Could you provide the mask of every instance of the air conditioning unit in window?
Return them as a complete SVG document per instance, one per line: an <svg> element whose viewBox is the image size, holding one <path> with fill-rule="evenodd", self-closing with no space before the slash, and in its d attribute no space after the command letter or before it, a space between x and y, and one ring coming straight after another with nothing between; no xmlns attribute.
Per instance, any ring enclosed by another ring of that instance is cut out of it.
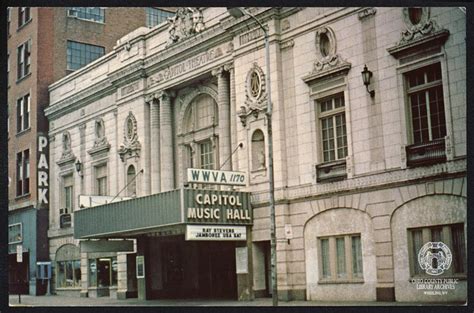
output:
<svg viewBox="0 0 474 313"><path fill-rule="evenodd" d="M67 228L72 226L72 217L70 213L66 213L64 214L60 214L60 228Z"/></svg>
<svg viewBox="0 0 474 313"><path fill-rule="evenodd" d="M68 9L67 11L67 15L71 17L77 17L77 11L73 9Z"/></svg>

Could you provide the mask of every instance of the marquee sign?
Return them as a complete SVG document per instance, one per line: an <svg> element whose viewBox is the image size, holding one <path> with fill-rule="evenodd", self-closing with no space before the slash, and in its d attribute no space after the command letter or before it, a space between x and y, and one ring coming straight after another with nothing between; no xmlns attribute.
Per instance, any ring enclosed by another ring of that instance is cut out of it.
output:
<svg viewBox="0 0 474 313"><path fill-rule="evenodd" d="M212 184L223 185L246 186L248 181L246 173L242 172L232 171L210 170L205 169L187 168L187 183L193 183Z"/></svg>
<svg viewBox="0 0 474 313"><path fill-rule="evenodd" d="M252 214L247 193L210 190L187 190L188 194L185 198L185 205L184 210L186 222L194 224L218 224L247 225L252 224Z"/></svg>
<svg viewBox="0 0 474 313"><path fill-rule="evenodd" d="M185 239L188 240L216 241L231 241L246 240L246 226L225 226L203 225L186 225L186 234Z"/></svg>

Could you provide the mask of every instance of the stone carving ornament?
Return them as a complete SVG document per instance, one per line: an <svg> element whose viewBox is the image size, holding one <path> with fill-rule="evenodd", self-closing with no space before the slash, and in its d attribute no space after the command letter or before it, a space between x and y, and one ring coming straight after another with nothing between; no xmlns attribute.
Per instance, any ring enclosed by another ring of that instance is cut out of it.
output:
<svg viewBox="0 0 474 313"><path fill-rule="evenodd" d="M65 131L62 135L62 154L58 163L67 162L75 158L71 148L71 137L69 132Z"/></svg>
<svg viewBox="0 0 474 313"><path fill-rule="evenodd" d="M266 87L265 75L262 69L258 65L257 63L253 63L252 67L247 75L246 82L246 99L245 104L250 108L256 107L261 108L265 106L265 102L267 98Z"/></svg>
<svg viewBox="0 0 474 313"><path fill-rule="evenodd" d="M124 142L120 146L118 152L122 161L124 161L126 155L131 156L139 157L141 148L141 144L138 140L137 127L137 122L135 117L132 112L129 112L124 124Z"/></svg>
<svg viewBox="0 0 474 313"><path fill-rule="evenodd" d="M431 20L430 15L430 7L413 7L411 8L403 8L403 16L405 24L408 28L404 31L402 31L402 38L400 43L404 43L424 36L431 33L434 30L438 28L434 20Z"/></svg>
<svg viewBox="0 0 474 313"><path fill-rule="evenodd" d="M169 38L168 45L172 44L184 39L197 33L202 32L205 28L203 17L202 13L200 9L196 7L180 7L174 16L167 19L168 23L168 28Z"/></svg>
<svg viewBox="0 0 474 313"><path fill-rule="evenodd" d="M95 134L94 147L96 147L103 146L108 144L107 138L105 136L105 127L104 122L102 118L98 118L95 122Z"/></svg>
<svg viewBox="0 0 474 313"><path fill-rule="evenodd" d="M336 39L334 31L330 28L324 27L316 31L316 37L315 35L316 45L316 56L317 60L314 64L314 71L321 71L337 65L340 60L340 56L336 54Z"/></svg>

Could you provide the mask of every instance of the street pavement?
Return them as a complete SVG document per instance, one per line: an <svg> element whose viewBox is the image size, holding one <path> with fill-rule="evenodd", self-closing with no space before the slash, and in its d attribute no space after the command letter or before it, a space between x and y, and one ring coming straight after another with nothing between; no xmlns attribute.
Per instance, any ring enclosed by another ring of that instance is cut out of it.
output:
<svg viewBox="0 0 474 313"><path fill-rule="evenodd" d="M19 303L18 295L9 295L9 304L12 308L21 306L28 307L41 307L62 306L66 307L75 306L87 306L91 307L100 306L118 306L122 307L133 306L167 306L171 307L176 306L196 307L203 306L214 306L223 307L242 306L253 307L272 306L272 298L259 298L252 301L245 301L197 299L179 299L141 300L134 298L122 300L113 299L108 297L92 298L85 298L55 295L47 296L39 296L21 295L21 303ZM310 301L288 301L290 302L279 301L279 306L314 306L318 307L331 306L355 306L359 307L368 306L420 306L420 303L382 302L332 302ZM462 305L454 303L434 303L422 305Z"/></svg>

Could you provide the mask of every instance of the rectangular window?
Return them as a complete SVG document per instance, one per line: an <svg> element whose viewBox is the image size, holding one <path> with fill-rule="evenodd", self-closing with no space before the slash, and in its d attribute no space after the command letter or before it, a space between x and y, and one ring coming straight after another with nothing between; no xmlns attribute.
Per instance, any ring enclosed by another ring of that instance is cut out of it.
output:
<svg viewBox="0 0 474 313"><path fill-rule="evenodd" d="M30 170L29 149L21 152L17 153L17 169L16 176L17 180L16 181L17 191L16 195L19 196L24 195L29 193L29 186Z"/></svg>
<svg viewBox="0 0 474 313"><path fill-rule="evenodd" d="M352 270L353 276L358 278L362 278L363 270L362 254L361 245L361 240L360 236L353 236L351 237L352 245Z"/></svg>
<svg viewBox="0 0 474 313"><path fill-rule="evenodd" d="M58 261L57 264L56 279L56 283L58 288L74 288L81 287L81 277L80 260L68 260L64 261Z"/></svg>
<svg viewBox="0 0 474 313"><path fill-rule="evenodd" d="M18 27L20 27L27 23L31 18L30 13L30 7L19 7L18 10Z"/></svg>
<svg viewBox="0 0 474 313"><path fill-rule="evenodd" d="M322 277L325 278L331 278L330 265L329 242L329 239L325 238L327 239L322 239L320 240L321 246L322 269Z"/></svg>
<svg viewBox="0 0 474 313"><path fill-rule="evenodd" d="M95 167L96 193L96 194L100 196L104 196L107 195L107 166L105 163L104 165L98 166Z"/></svg>
<svg viewBox="0 0 474 313"><path fill-rule="evenodd" d="M446 127L441 69L440 62L432 65L412 71L406 74L408 99L409 98L412 132L412 144L420 144L429 142L446 137Z"/></svg>
<svg viewBox="0 0 474 313"><path fill-rule="evenodd" d="M104 8L98 7L69 7L67 11L68 16L91 21L103 23L105 22L105 12Z"/></svg>
<svg viewBox="0 0 474 313"><path fill-rule="evenodd" d="M62 214L66 214L74 212L73 211L73 203L74 205L73 198L73 190L74 192L73 183L73 176L72 174L63 177L63 209Z"/></svg>
<svg viewBox="0 0 474 313"><path fill-rule="evenodd" d="M8 243L11 244L21 243L22 241L22 224L20 223L16 223L18 224L12 224L8 226Z"/></svg>
<svg viewBox="0 0 474 313"><path fill-rule="evenodd" d="M31 40L28 40L17 48L17 78L18 80L24 77L30 73L30 65L31 59L30 61L31 49Z"/></svg>
<svg viewBox="0 0 474 313"><path fill-rule="evenodd" d="M431 226L421 228L411 229L408 230L411 247L410 260L411 273L415 276L424 275L425 271L420 266L418 259L418 255L423 246L428 242L441 242L449 248L452 255L452 263L450 268L444 271L444 275L461 274L465 275L467 271L466 264L467 264L464 231L464 224L460 223L458 224ZM444 256L444 251L441 249L431 249L431 253L436 256L439 253ZM438 266L439 258L432 258L432 265L434 269Z"/></svg>
<svg viewBox="0 0 474 313"><path fill-rule="evenodd" d="M336 251L337 271L337 277L340 278L346 278L346 261L344 237L340 237L342 238L336 238Z"/></svg>
<svg viewBox="0 0 474 313"><path fill-rule="evenodd" d="M200 152L201 168L204 169L214 169L214 152L212 142L209 140L200 144Z"/></svg>
<svg viewBox="0 0 474 313"><path fill-rule="evenodd" d="M361 238L360 234L353 234L351 235L335 236L322 238L318 238L320 247L319 258L321 264L320 269L320 281L325 283L338 282L359 282L363 280L363 261L361 245Z"/></svg>
<svg viewBox="0 0 474 313"><path fill-rule="evenodd" d="M318 101L319 107L319 114L322 138L322 142L323 162L328 162L343 159L348 155L346 129L344 95L345 94L341 93L330 98Z"/></svg>
<svg viewBox="0 0 474 313"><path fill-rule="evenodd" d="M168 17L172 17L175 13L156 8L151 7L147 7L146 9L147 21L147 26L151 28L162 23L166 21Z"/></svg>
<svg viewBox="0 0 474 313"><path fill-rule="evenodd" d="M67 70L76 70L92 62L105 54L105 49L104 47L72 41L67 40Z"/></svg>
<svg viewBox="0 0 474 313"><path fill-rule="evenodd" d="M30 95L28 94L17 100L17 132L20 132L26 130L31 127L30 126Z"/></svg>

